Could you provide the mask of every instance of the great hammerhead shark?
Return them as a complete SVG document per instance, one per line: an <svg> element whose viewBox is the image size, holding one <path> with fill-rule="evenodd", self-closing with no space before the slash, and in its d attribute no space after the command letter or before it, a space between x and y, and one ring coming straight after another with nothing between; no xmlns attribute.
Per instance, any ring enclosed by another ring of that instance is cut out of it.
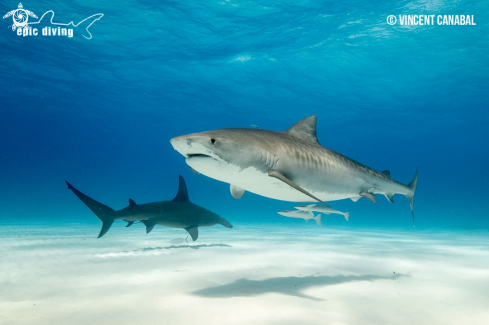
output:
<svg viewBox="0 0 489 325"><path fill-rule="evenodd" d="M149 233L156 224L174 228L183 228L188 232L194 241L198 239L198 227L215 226L213 225L220 224L228 228L234 227L227 220L212 212L204 208L190 202L186 184L182 176L179 176L179 187L177 195L173 200L156 202L138 205L131 199L129 199L129 206L123 209L116 211L105 205L87 196L76 189L70 183L66 182L70 190L94 212L103 223L101 230L97 238L101 237L108 231L115 220L121 219L129 223L126 227L131 226L134 222L139 220L146 225L146 232Z"/></svg>

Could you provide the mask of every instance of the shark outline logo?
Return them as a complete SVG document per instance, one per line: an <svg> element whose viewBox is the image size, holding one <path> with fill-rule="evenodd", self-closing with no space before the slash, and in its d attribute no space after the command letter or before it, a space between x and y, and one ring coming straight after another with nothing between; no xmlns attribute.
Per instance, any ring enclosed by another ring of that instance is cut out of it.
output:
<svg viewBox="0 0 489 325"><path fill-rule="evenodd" d="M51 13L53 13L49 22L53 25L61 26L65 26L67 27L71 25L72 26L76 28L77 27L81 24L90 19L94 17L97 17L85 28L86 32L91 36L89 37L85 37L87 36L83 35L82 36L87 39L91 39L92 38L92 34L88 30L92 24L101 19L104 15L103 13L100 13L92 15L82 20L76 24L74 24L72 20L71 22L65 24L63 23L57 23L53 22L54 15L55 15L54 11L50 10L49 10L42 15L40 19L36 22L29 23L29 25L33 25L41 23L41 22L46 14Z"/></svg>
<svg viewBox="0 0 489 325"><path fill-rule="evenodd" d="M57 23L52 21L56 13L52 10L48 10L42 15L38 21L34 22L27 23L27 18L22 26L17 25L14 16L14 24L11 29L15 31L18 28L22 28L27 29L29 26L39 24L43 21L44 17L48 14L51 14L51 19L50 17L49 23L58 27L62 27L66 28L71 26L75 28L79 26L83 23L93 18L93 22L92 20L85 29L89 36L89 37L82 34L83 37L87 39L92 39L92 35L89 30L90 26L97 21L101 19L105 15L102 13L98 13L90 16L80 21L76 24L72 21L68 23ZM6 14L3 18L7 18L11 16L11 15L15 16L19 10L23 10L29 15L33 16L35 18L39 18L35 14L29 11L22 9L22 4L19 4L19 9L13 10Z"/></svg>

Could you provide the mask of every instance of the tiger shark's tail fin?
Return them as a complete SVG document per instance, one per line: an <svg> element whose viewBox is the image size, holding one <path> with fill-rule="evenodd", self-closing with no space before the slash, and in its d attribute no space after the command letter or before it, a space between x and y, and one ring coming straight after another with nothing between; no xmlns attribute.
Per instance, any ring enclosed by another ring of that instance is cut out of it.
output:
<svg viewBox="0 0 489 325"><path fill-rule="evenodd" d="M412 214L413 222L413 226L415 221L414 215L413 204L413 203L417 185L419 167L418 167L415 174L414 178L411 183L410 183L406 186L411 189L412 192L406 195L407 198L409 202Z"/></svg>
<svg viewBox="0 0 489 325"><path fill-rule="evenodd" d="M108 231L115 220L114 217L115 211L109 207L87 196L76 189L70 183L66 182L68 186L68 189L72 190L75 195L92 210L103 223L101 230L97 238L102 237Z"/></svg>

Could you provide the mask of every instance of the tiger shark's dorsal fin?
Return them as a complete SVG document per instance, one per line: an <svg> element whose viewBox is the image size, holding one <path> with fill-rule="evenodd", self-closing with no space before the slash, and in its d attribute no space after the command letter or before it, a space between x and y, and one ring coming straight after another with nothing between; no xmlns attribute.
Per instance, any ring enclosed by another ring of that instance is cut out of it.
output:
<svg viewBox="0 0 489 325"><path fill-rule="evenodd" d="M129 206L132 207L137 205L133 199L129 198Z"/></svg>
<svg viewBox="0 0 489 325"><path fill-rule="evenodd" d="M189 202L189 198L186 184L182 176L179 176L179 187L178 192L176 196L173 200L173 202Z"/></svg>
<svg viewBox="0 0 489 325"><path fill-rule="evenodd" d="M382 173L386 175L390 176L390 171L389 170L385 170L380 173Z"/></svg>
<svg viewBox="0 0 489 325"><path fill-rule="evenodd" d="M305 140L310 141L316 144L320 144L318 143L316 130L317 120L317 116L310 116L301 120L285 131L286 134Z"/></svg>

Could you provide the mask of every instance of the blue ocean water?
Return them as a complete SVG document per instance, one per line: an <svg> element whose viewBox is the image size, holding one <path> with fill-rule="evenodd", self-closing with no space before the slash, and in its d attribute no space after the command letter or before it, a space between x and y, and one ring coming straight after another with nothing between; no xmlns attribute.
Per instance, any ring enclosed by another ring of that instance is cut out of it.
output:
<svg viewBox="0 0 489 325"><path fill-rule="evenodd" d="M49 9L55 12L54 21L75 23L97 13L103 13L103 17L90 26L91 40L75 33L74 37L21 37L11 30L12 18L1 20L0 45L0 113L0 223L57 223L98 222L97 218L66 188L65 179L88 195L115 209L126 207L129 196L139 203L170 200L177 191L178 175L185 176L192 201L215 212L236 224L275 223L299 227L303 223L277 215L276 211L293 208L293 203L276 201L247 192L240 201L230 197L228 185L190 171L181 156L170 145L169 139L175 136L220 128L258 126L264 129L284 130L303 118L315 114L318 118L318 138L323 145L378 170L388 169L396 180L409 184L418 165L420 169L415 209L417 227L488 227L489 135L489 90L489 3L482 1L261 1L86 1L71 3L36 1L23 3L24 7L40 16ZM408 201L397 195L393 206L380 196L376 205L364 198L356 203L346 200L332 202L332 208L350 212L349 224L339 215L326 220L326 226L353 226L412 227ZM475 26L403 26L386 24L387 15L474 15ZM17 1L0 3L0 11L6 13L18 7Z"/></svg>

